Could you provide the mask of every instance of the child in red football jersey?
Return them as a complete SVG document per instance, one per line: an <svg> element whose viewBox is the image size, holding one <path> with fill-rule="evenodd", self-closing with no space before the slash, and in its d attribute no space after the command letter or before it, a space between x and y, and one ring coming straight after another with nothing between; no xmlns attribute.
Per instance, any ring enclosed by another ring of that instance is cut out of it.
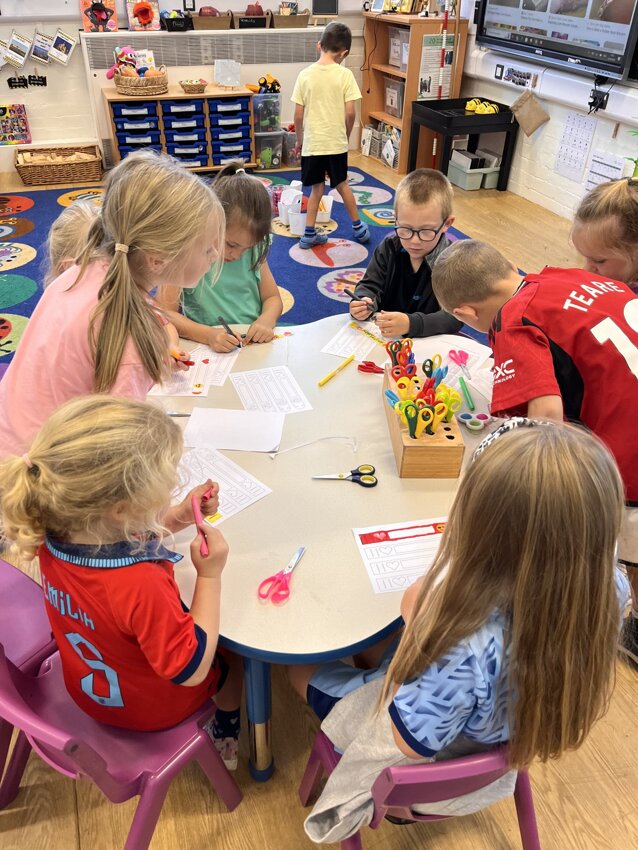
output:
<svg viewBox="0 0 638 850"><path fill-rule="evenodd" d="M190 611L183 606L173 575L173 565L182 558L162 545L171 493L177 482L177 467L182 451L181 429L158 408L144 403L95 394L74 400L60 407L43 426L26 454L0 464L0 508L4 534L25 557L39 556L46 609L60 653L66 686L76 703L95 720L128 729L151 731L175 726L213 697L219 708L213 720L212 736L228 767L236 767L242 670L232 656L217 650L220 611L221 577L229 550L221 533L207 525L198 526L190 551L197 578ZM194 521L189 497L185 509L171 510L171 525L184 527ZM217 508L217 499L204 499L203 488L188 495L199 495L204 511ZM206 537L209 555L201 555L199 531Z"/></svg>
<svg viewBox="0 0 638 850"><path fill-rule="evenodd" d="M491 407L493 414L522 414L534 418L579 420L601 438L614 453L626 487L626 510L620 540L620 559L627 567L632 588L633 610L623 626L621 649L638 664L638 546L638 443L630 437L638 417L638 298L626 284L582 269L545 268L540 274L521 277L514 266L492 246L473 240L462 240L444 250L433 269L433 291L442 307L477 330L489 332L494 355L494 387Z"/></svg>

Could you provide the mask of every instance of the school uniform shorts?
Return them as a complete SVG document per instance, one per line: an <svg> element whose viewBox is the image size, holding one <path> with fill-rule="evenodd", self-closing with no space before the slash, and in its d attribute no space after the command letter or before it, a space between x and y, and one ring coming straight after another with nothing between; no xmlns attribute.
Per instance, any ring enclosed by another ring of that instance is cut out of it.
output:
<svg viewBox="0 0 638 850"><path fill-rule="evenodd" d="M326 173L330 179L330 187L335 188L347 180L348 162L348 154L345 152L341 154L306 156L301 156L301 173L303 186L311 186L324 183Z"/></svg>

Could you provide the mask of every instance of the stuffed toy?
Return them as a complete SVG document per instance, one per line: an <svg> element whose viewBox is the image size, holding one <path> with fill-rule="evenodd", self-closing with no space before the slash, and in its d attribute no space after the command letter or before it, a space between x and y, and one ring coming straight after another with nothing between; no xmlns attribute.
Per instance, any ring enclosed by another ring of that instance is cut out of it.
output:
<svg viewBox="0 0 638 850"><path fill-rule="evenodd" d="M264 16L264 11L258 1L256 3L248 5L245 14L248 16L252 16L259 17Z"/></svg>
<svg viewBox="0 0 638 850"><path fill-rule="evenodd" d="M134 17L136 17L141 27L147 27L152 24L154 17L154 10L150 3L146 2L138 2L133 6L132 13Z"/></svg>
<svg viewBox="0 0 638 850"><path fill-rule="evenodd" d="M113 79L116 69L122 73L129 76L137 76L135 53L131 46L115 47L114 52L115 64L107 70L106 75L107 79ZM131 69L134 73L130 73Z"/></svg>

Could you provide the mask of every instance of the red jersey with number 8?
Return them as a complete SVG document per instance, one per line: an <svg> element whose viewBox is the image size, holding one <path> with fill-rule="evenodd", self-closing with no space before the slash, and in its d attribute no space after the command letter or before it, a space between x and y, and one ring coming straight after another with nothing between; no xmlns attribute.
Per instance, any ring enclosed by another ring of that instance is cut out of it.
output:
<svg viewBox="0 0 638 850"><path fill-rule="evenodd" d="M579 269L563 269L547 267L539 275L528 275L512 298L502 307L492 324L489 336L494 355L494 386L491 410L494 415L526 415L529 400L546 395L561 395L565 418L581 422L603 440L614 454L624 480L628 504L638 506L638 442L631 435L638 420L638 298L626 285Z"/></svg>

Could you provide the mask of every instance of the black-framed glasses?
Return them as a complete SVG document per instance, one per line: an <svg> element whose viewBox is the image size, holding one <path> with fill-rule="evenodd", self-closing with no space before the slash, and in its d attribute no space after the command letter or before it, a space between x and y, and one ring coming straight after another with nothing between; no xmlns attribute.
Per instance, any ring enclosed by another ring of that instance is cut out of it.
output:
<svg viewBox="0 0 638 850"><path fill-rule="evenodd" d="M447 221L444 221L436 230L429 228L425 228L417 230L404 226L395 226L395 232L400 239L410 240L414 234L417 234L420 241L425 242L429 242L433 241L445 225Z"/></svg>

